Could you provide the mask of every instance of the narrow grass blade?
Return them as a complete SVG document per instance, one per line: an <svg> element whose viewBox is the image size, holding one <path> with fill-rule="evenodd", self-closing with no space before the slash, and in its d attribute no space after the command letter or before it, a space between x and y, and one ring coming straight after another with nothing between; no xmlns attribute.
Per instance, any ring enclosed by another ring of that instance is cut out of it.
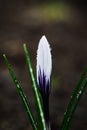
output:
<svg viewBox="0 0 87 130"><path fill-rule="evenodd" d="M69 120L69 115L70 115L75 101L78 93L80 90L82 84L85 78L87 71L87 67L86 67L83 72L83 74L82 74L78 83L75 89L74 90L69 103L67 107L67 109L64 115L64 118L61 126L61 130L65 130L66 125L68 118Z"/></svg>
<svg viewBox="0 0 87 130"><path fill-rule="evenodd" d="M43 107L42 109L42 104L39 91L38 89L37 82L36 82L32 67L31 63L30 58L27 47L26 48L26 44L24 44L23 48L24 46L24 50L25 54L28 67L28 69L31 79L32 82L32 86L33 90L36 103L38 111L38 117L40 125L40 129L42 130L46 130L46 126L44 118Z"/></svg>
<svg viewBox="0 0 87 130"><path fill-rule="evenodd" d="M86 78L83 84L82 85L82 86L78 92L77 94L76 101L75 102L72 110L66 123L65 130L69 130L69 127L73 116L76 110L78 104L81 98L83 93L85 90L87 86L87 78Z"/></svg>
<svg viewBox="0 0 87 130"><path fill-rule="evenodd" d="M33 130L37 130L36 122L35 122L34 118L30 109L30 105L29 107L28 102L24 93L21 86L14 73L10 64L9 63L7 58L5 54L3 56L6 64L8 68L10 75L15 85L19 95L20 96L26 111L28 118L30 121L32 125L33 129Z"/></svg>

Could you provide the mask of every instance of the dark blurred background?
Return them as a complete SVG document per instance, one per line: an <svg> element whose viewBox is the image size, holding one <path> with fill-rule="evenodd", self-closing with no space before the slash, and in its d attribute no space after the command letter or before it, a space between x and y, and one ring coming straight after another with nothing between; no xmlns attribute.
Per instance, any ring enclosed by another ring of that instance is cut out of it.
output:
<svg viewBox="0 0 87 130"><path fill-rule="evenodd" d="M44 33L51 45L52 51L53 62L52 79L52 86L50 98L50 116L51 120L52 130L56 130L60 128L63 119L63 115L68 103L73 90L75 87L85 66L87 66L87 5L85 0L44 0L45 1L39 0L35 1L29 0L0 0L0 130L32 130L31 125L27 118L23 105L19 97L12 81L10 77L6 66L3 60L2 55L4 53L6 53L9 59L9 60L13 67L16 74L22 85L31 106L33 112L37 121L36 113L36 109L34 103L30 80L28 73L25 59L23 49L23 43L27 44L31 58L32 64L35 72L36 66L36 52L39 40ZM87 130L87 88L79 104L73 119L71 126L71 130Z"/></svg>

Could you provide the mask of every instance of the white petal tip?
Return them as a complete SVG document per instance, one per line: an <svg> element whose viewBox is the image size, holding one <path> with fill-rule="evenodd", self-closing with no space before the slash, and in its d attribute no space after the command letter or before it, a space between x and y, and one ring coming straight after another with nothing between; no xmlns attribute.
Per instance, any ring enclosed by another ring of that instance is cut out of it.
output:
<svg viewBox="0 0 87 130"><path fill-rule="evenodd" d="M47 80L51 79L50 78L52 67L52 62L51 51L49 43L47 40L46 36L44 35L43 35L40 40L39 43L38 49L37 52L37 80L38 78L38 73L40 68L41 70L42 75L43 73L43 71L45 75Z"/></svg>

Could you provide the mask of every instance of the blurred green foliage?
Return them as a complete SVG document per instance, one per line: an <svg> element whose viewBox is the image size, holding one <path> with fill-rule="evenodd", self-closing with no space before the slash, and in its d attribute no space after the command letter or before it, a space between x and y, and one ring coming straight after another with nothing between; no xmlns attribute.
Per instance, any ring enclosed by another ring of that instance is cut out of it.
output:
<svg viewBox="0 0 87 130"><path fill-rule="evenodd" d="M40 20L38 21L45 22L49 22L56 21L60 20L58 21L62 20L66 20L70 18L72 11L72 9L70 5L60 2L52 2L54 3L50 3L46 4L46 3L33 7L31 7L31 12L33 16L34 17L38 19Z"/></svg>
<svg viewBox="0 0 87 130"><path fill-rule="evenodd" d="M58 2L60 3L56 2L55 3L45 4L40 8L40 9L42 13L42 14L46 20L54 20L59 19L60 20L67 19L70 15L70 10L71 12L70 6L67 5L67 4L60 2L62 3Z"/></svg>

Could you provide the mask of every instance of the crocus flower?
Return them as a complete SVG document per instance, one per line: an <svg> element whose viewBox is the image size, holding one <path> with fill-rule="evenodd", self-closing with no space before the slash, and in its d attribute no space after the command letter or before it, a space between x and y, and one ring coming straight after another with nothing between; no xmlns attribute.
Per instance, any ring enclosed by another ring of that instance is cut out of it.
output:
<svg viewBox="0 0 87 130"><path fill-rule="evenodd" d="M42 36L42 37L39 42L37 53L37 68L36 66L37 73L37 81L39 88L42 98L43 102L44 114L46 124L47 130L50 130L50 126L49 115L49 102L50 86L50 82L52 67L52 62L51 51L50 46L45 36Z"/></svg>

